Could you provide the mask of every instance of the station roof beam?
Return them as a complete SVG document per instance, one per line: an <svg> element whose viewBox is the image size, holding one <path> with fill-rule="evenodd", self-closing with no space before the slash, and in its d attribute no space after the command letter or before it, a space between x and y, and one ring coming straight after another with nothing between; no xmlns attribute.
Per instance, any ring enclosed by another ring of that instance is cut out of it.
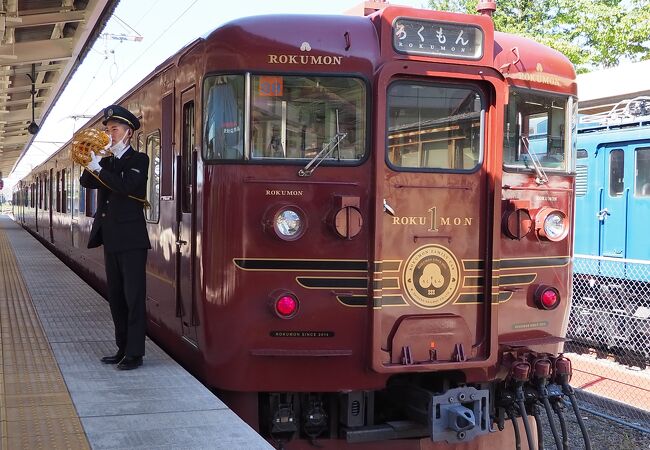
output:
<svg viewBox="0 0 650 450"><path fill-rule="evenodd" d="M32 119L32 73L34 73L34 119L37 124L41 125L69 80L104 27L117 5L118 0L1 0L0 5L0 178L8 176L25 153L34 138L27 129Z"/></svg>

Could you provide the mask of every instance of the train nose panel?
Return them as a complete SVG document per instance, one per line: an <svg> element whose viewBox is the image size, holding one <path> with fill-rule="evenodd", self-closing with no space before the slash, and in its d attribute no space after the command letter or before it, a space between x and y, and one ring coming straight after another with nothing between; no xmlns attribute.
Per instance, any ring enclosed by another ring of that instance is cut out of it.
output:
<svg viewBox="0 0 650 450"><path fill-rule="evenodd" d="M449 362L454 361L458 362L466 359L465 350L471 348L472 343L470 339L471 333L463 318L453 314L427 314L429 315L406 316L397 321L391 333L392 337L389 350L391 364L418 364L445 361Z"/></svg>

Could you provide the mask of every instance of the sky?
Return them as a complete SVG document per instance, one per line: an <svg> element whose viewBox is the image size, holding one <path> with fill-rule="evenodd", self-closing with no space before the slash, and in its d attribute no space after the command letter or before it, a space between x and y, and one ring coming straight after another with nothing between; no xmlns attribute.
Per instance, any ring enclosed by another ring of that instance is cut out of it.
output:
<svg viewBox="0 0 650 450"><path fill-rule="evenodd" d="M236 0L230 1L216 0L121 0L103 33L130 36L129 41L105 37L98 39L76 72L45 121L25 156L10 176L5 179L4 194L11 198L11 188L17 181L46 159L70 139L74 132L105 107L113 103L167 58L195 39L204 35L226 22L241 17L264 14L339 14L359 4L362 0ZM390 3L416 7L426 7L428 0L395 0ZM134 36L141 36L143 40L134 40Z"/></svg>

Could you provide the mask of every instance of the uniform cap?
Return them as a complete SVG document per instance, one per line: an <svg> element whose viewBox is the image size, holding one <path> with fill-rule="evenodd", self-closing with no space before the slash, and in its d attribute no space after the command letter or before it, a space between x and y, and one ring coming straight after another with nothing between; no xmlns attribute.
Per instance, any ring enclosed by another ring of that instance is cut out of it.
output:
<svg viewBox="0 0 650 450"><path fill-rule="evenodd" d="M137 117L133 114L127 109L119 105L110 105L104 109L103 114L104 118L101 124L105 125L109 120L113 120L124 123L130 127L134 130L140 129L140 122Z"/></svg>

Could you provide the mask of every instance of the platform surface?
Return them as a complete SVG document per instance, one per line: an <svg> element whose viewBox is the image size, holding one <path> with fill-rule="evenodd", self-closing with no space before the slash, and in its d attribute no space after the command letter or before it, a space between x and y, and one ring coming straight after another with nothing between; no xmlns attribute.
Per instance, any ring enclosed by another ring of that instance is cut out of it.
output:
<svg viewBox="0 0 650 450"><path fill-rule="evenodd" d="M113 327L107 302L33 237L6 216L0 215L0 361L0 449L84 449L177 449L269 449L273 448L213 394L147 338L144 366L132 371L119 371L112 365L101 364L99 358L115 352Z"/></svg>

